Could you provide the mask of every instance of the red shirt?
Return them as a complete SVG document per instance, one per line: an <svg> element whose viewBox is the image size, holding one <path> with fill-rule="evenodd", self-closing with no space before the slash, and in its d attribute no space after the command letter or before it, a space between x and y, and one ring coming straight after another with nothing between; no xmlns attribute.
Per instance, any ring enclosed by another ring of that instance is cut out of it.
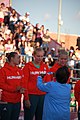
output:
<svg viewBox="0 0 80 120"><path fill-rule="evenodd" d="M27 63L26 63L25 67L23 69L24 78L23 78L25 82L24 85L27 90L28 88L28 94L41 95L45 94L45 92L40 91L37 86L37 77L42 73L46 74L49 70L47 65L42 62L41 61L40 68L35 67L35 65L31 62ZM51 80L51 78L49 74L48 74L44 77L44 81L47 82ZM25 96L25 100L27 100L27 94L25 90L24 98Z"/></svg>
<svg viewBox="0 0 80 120"><path fill-rule="evenodd" d="M17 67L15 66L13 67L7 63L5 63L4 67L0 69L0 87L3 91L2 92L1 100L5 102L7 102L16 103L21 101L21 94L18 92L16 92L16 88L17 86L21 86L22 78L22 74L21 70Z"/></svg>
<svg viewBox="0 0 80 120"><path fill-rule="evenodd" d="M63 67L57 62L52 66L54 67L50 68L50 72L53 72L55 74L57 70L61 67ZM70 81L70 78L69 78L67 83L71 82ZM52 74L51 77L53 77ZM53 80L56 81L56 79ZM70 68L69 71L70 73Z"/></svg>
<svg viewBox="0 0 80 120"><path fill-rule="evenodd" d="M78 81L77 81L75 85L74 90L75 97L78 103L78 106L80 106L80 80Z"/></svg>

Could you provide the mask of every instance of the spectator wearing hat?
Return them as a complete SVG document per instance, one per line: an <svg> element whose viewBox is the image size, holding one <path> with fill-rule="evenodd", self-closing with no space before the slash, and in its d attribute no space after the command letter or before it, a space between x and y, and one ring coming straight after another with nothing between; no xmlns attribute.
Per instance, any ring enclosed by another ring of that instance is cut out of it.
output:
<svg viewBox="0 0 80 120"><path fill-rule="evenodd" d="M51 48L51 51L47 54L49 54L53 57L57 56L56 55L55 50L55 48Z"/></svg>
<svg viewBox="0 0 80 120"><path fill-rule="evenodd" d="M48 56L48 58L50 62L49 66L52 67L57 59L56 55L55 48L51 48L51 49L47 56Z"/></svg>

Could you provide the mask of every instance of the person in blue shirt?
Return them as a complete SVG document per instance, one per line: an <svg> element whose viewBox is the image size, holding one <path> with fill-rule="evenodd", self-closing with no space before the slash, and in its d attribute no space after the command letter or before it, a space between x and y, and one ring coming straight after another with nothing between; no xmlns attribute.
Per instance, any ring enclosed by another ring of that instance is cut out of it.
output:
<svg viewBox="0 0 80 120"><path fill-rule="evenodd" d="M38 75L37 81L37 85L40 90L46 92L44 103L43 111L43 115L42 120L70 120L70 99L71 85L69 84L67 84L68 79L70 75L69 70L68 72L68 67L64 66L60 68L56 71L55 76L57 81L56 82L52 81L50 82L44 83L42 79L44 78L40 75L39 77Z"/></svg>

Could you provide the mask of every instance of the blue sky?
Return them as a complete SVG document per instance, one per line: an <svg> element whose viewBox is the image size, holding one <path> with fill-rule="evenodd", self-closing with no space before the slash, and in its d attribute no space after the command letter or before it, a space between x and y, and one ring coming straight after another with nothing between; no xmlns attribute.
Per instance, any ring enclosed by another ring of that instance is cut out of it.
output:
<svg viewBox="0 0 80 120"><path fill-rule="evenodd" d="M45 27L46 30L47 28L52 32L57 33L58 23L58 14L59 0L12 0L12 7L18 11L21 15L23 15L27 12L31 13L30 14L30 21L34 26L36 23L40 23L41 26L43 24ZM63 22L63 24L60 29L61 33L71 34L75 34L80 35L80 0L62 0L62 1L61 18Z"/></svg>

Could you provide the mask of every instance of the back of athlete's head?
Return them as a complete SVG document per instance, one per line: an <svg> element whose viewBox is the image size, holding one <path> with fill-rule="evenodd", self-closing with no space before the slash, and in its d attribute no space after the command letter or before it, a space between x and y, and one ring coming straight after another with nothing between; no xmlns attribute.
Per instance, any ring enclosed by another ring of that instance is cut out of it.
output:
<svg viewBox="0 0 80 120"><path fill-rule="evenodd" d="M56 78L57 82L61 83L62 84L68 83L67 82L70 75L70 73L68 69L68 67L64 66L60 68L56 71Z"/></svg>

